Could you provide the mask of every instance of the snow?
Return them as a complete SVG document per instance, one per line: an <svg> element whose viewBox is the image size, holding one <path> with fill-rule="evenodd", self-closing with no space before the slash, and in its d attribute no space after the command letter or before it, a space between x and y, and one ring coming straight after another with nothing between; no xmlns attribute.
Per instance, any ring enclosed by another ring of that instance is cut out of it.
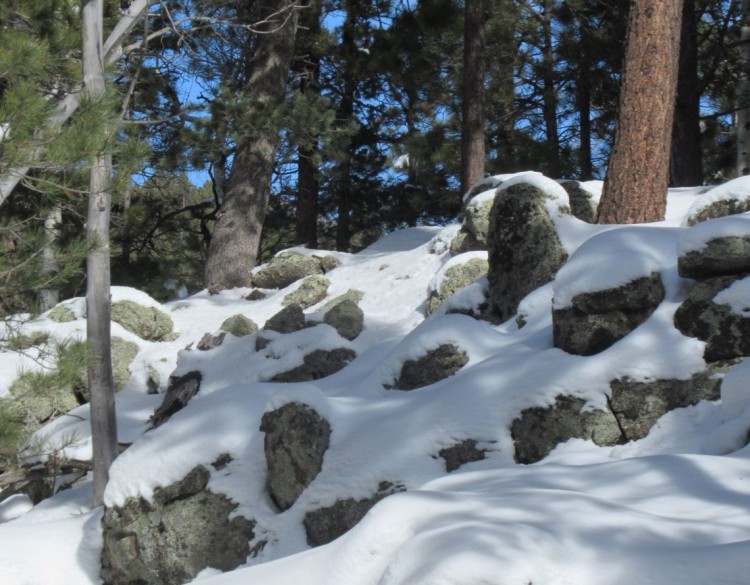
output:
<svg viewBox="0 0 750 585"><path fill-rule="evenodd" d="M560 445L541 463L525 466L514 464L510 425L524 408L552 405L560 393L581 397L590 409L605 408L611 379L687 378L705 369L703 343L678 333L671 321L690 284L675 273L678 251L748 224L745 215L684 228L684 216L701 195L699 189L670 191L667 220L651 226L592 226L558 213L568 200L559 184L538 174L502 178L501 190L516 181L530 181L544 190L557 228L570 257L554 281L529 294L518 307L526 324L520 330L514 319L497 326L447 311L447 307L477 307L488 284L485 277L462 291L425 319L426 299L455 260L446 252L458 226L394 231L358 254L333 253L342 263L325 276L331 281L328 298L306 311L309 321L322 321L327 301L354 288L364 293L365 331L352 342L341 338L332 327L321 323L290 335L262 332L270 345L255 352L256 333L239 339L228 334L222 345L206 352L193 349L205 332L216 333L223 320L240 312L262 326L296 284L256 301L246 301L247 289L198 294L162 304L133 289L114 287L113 300L130 300L159 308L173 317L177 340L146 343L115 325L112 333L138 343L140 353L131 367L132 378L117 396L119 439L132 445L115 461L105 496L107 505L119 505L131 497L152 498L155 489L180 479L197 464L212 470L208 488L232 498L239 506L234 513L256 520L256 540L269 540L261 553L233 572L203 571L194 582L203 585L237 585L256 582L277 585L430 585L477 583L496 585L630 585L634 583L668 585L745 584L750 566L750 447L743 447L750 427L750 359L732 368L722 382L722 400L671 411L640 441L604 448L576 438ZM4 585L97 585L101 511L89 508L89 481L34 506L21 496L0 502L0 582ZM619 286L659 271L666 291L665 299L644 324L595 357L574 356L552 347L551 308L568 306L576 295ZM332 432L322 471L289 510L278 514L266 492L261 416L290 402L303 402L330 421ZM384 480L408 490L383 499L353 530L326 546L309 549L302 524L305 514L343 498L369 497ZM389 389L404 363L444 344L455 344L465 351L469 361L455 376L409 392ZM204 374L201 389L188 406L151 431L146 421L164 396L147 394L149 370L157 370L164 390L169 377L198 369ZM358 355L344 370L318 381L294 384L270 383L270 378L299 365L310 350L352 348ZM91 457L87 405L45 426L38 434L73 458ZM25 325L23 331L44 330L60 339L85 335L82 299L67 301L78 319L59 324L42 317ZM438 451L465 439L475 439L487 457L447 474ZM4 395L20 367L32 367L30 358L0 351L0 395ZM744 279L720 294L732 309L743 312L750 297L750 279ZM233 458L220 472L209 465L225 452ZM731 187L736 198L750 196L749 184ZM327 251L296 249L302 253L326 255ZM598 196L600 183L584 186ZM65 447L71 434L81 439Z"/></svg>
<svg viewBox="0 0 750 585"><path fill-rule="evenodd" d="M684 231L679 243L679 254L684 255L694 251L699 252L705 249L709 242L716 239L728 237L746 238L750 236L750 213L744 213L715 219L697 224Z"/></svg>

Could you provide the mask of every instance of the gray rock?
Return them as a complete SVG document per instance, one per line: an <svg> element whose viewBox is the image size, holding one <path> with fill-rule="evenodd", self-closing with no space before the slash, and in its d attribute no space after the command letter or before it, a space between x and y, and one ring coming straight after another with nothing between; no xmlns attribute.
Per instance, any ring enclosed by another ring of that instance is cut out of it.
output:
<svg viewBox="0 0 750 585"><path fill-rule="evenodd" d="M115 391L121 390L128 382L131 374L129 368L135 359L139 351L138 345L132 342L113 336L111 339L111 346L112 366L113 380Z"/></svg>
<svg viewBox="0 0 750 585"><path fill-rule="evenodd" d="M404 490L403 486L384 481L378 485L378 491L369 498L359 499L350 498L338 500L331 506L308 512L305 516L303 522L305 528L308 544L314 547L328 544L354 527L367 513L375 504L390 495Z"/></svg>
<svg viewBox="0 0 750 585"><path fill-rule="evenodd" d="M258 331L258 325L251 319L241 314L236 314L226 319L220 326L220 330L231 334L236 337L243 337L254 333Z"/></svg>
<svg viewBox="0 0 750 585"><path fill-rule="evenodd" d="M251 552L248 542L254 538L254 522L240 516L229 519L229 515L237 506L226 497L206 490L210 474L204 466L197 466L183 480L155 491L152 504L142 499L129 498L122 507L105 508L102 524L103 547L101 577L105 585L180 585L194 579L199 572L209 567L229 572L244 563Z"/></svg>
<svg viewBox="0 0 750 585"><path fill-rule="evenodd" d="M342 369L352 361L357 355L353 350L346 348L339 348L331 350L316 350L304 356L304 363L301 365L289 371L274 376L271 381L276 382L300 382L317 380L328 376Z"/></svg>
<svg viewBox="0 0 750 585"><path fill-rule="evenodd" d="M650 276L637 279L617 288L576 295L573 299L570 307L553 310L553 334L555 346L571 354L588 356L598 353L614 344L648 319L663 299L665 294L659 273L655 272Z"/></svg>
<svg viewBox="0 0 750 585"><path fill-rule="evenodd" d="M291 333L305 328L305 318L302 307L296 304L290 304L274 315L265 323L264 329L275 331L281 333Z"/></svg>
<svg viewBox="0 0 750 585"><path fill-rule="evenodd" d="M676 311L674 317L674 324L683 334L707 342L703 358L708 362L731 359L750 355L750 312L742 315L733 312L730 306L714 302L714 297L739 279L733 276L724 276L709 279L698 282L688 297Z"/></svg>
<svg viewBox="0 0 750 585"><path fill-rule="evenodd" d="M519 183L497 192L492 209L488 241L489 261L489 298L490 310L496 321L503 322L515 314L521 300L532 291L551 281L567 258L556 232L555 227L545 207L545 193L531 184Z"/></svg>
<svg viewBox="0 0 750 585"><path fill-rule="evenodd" d="M364 313L354 301L350 300L343 300L324 314L324 322L329 325L335 328L339 335L349 340L355 339L362 332L364 325Z"/></svg>
<svg viewBox="0 0 750 585"><path fill-rule="evenodd" d="M313 256L305 255L292 251L286 251L278 254L264 267L253 275L253 284L257 287L271 289L281 289L305 277L324 272L320 259Z"/></svg>
<svg viewBox="0 0 750 585"><path fill-rule="evenodd" d="M152 341L164 341L173 339L173 321L168 315L153 307L145 307L132 301L127 300L113 303L111 311L111 319L142 339Z"/></svg>
<svg viewBox="0 0 750 585"><path fill-rule="evenodd" d="M248 294L242 298L249 301L255 301L264 299L268 296L258 289L254 289Z"/></svg>
<svg viewBox="0 0 750 585"><path fill-rule="evenodd" d="M364 292L357 289L349 289L344 293L330 300L325 304L323 308L327 310L332 308L338 304L344 301L351 301L357 304L363 300L364 296Z"/></svg>
<svg viewBox="0 0 750 585"><path fill-rule="evenodd" d="M750 197L743 199L724 199L715 201L693 212L687 219L688 226L692 226L705 221L722 217L743 213L750 211Z"/></svg>
<svg viewBox="0 0 750 585"><path fill-rule="evenodd" d="M490 222L491 212L494 200L489 198L477 204L470 204L466 207L463 226L466 230L473 238L473 240L480 249L487 249L488 241L488 234L490 227Z"/></svg>
<svg viewBox="0 0 750 585"><path fill-rule="evenodd" d="M610 446L626 442L617 420L611 412L607 411L594 410L583 412L585 401L577 397L558 395L553 406L547 408L535 407L524 410L519 417L512 422L511 433L515 447L515 459L517 463L528 464L542 460L559 444L573 438L589 440L600 446Z"/></svg>
<svg viewBox="0 0 750 585"><path fill-rule="evenodd" d="M272 499L282 511L291 507L302 493L321 471L324 455L328 448L331 432L330 424L309 406L294 402L285 405L278 409L264 414L261 421L260 430L265 433L264 448L267 467L267 488Z"/></svg>
<svg viewBox="0 0 750 585"><path fill-rule="evenodd" d="M199 351L207 351L213 349L222 345L226 335L226 332L221 332L215 336L210 333L205 333L199 341L196 347Z"/></svg>
<svg viewBox="0 0 750 585"><path fill-rule="evenodd" d="M175 379L170 379L170 382L161 405L157 408L149 420L152 428L158 427L169 419L175 413L184 408L193 397L200 389L202 379L202 375L200 371L193 371Z"/></svg>
<svg viewBox="0 0 750 585"><path fill-rule="evenodd" d="M589 192L582 188L578 181L564 181L561 185L568 193L572 215L583 221L590 223L596 223L596 217L598 205Z"/></svg>
<svg viewBox="0 0 750 585"><path fill-rule="evenodd" d="M331 271L338 267L341 263L339 259L334 256L327 255L320 259L322 269L326 273Z"/></svg>
<svg viewBox="0 0 750 585"><path fill-rule="evenodd" d="M441 282L438 290L431 291L427 301L426 312L428 316L436 310L447 300L458 291L474 282L478 279L486 275L488 268L488 261L482 258L472 258L465 262L452 266L447 269Z"/></svg>
<svg viewBox="0 0 750 585"><path fill-rule="evenodd" d="M326 297L328 288L330 285L330 281L322 275L313 275L305 278L298 288L284 297L281 304L285 306L294 304L298 305L304 309L315 305Z"/></svg>
<svg viewBox="0 0 750 585"><path fill-rule="evenodd" d="M700 251L693 251L678 257L678 271L681 276L698 280L703 280L717 276L748 274L750 270L750 236L743 237L729 236L714 239L709 241L704 249Z"/></svg>
<svg viewBox="0 0 750 585"><path fill-rule="evenodd" d="M452 472L467 463L484 460L487 450L478 448L476 439L466 439L449 447L441 449L437 454L445 461L445 467L447 472Z"/></svg>
<svg viewBox="0 0 750 585"><path fill-rule="evenodd" d="M443 344L416 360L408 360L403 365L399 377L392 386L386 386L390 389L403 390L411 390L429 385L456 374L468 361L468 357L465 351L452 344Z"/></svg>
<svg viewBox="0 0 750 585"><path fill-rule="evenodd" d="M484 245L477 241L474 235L470 233L466 227L462 226L451 242L450 247L450 252L451 256L457 256L465 252L485 250L487 249L486 241Z"/></svg>
<svg viewBox="0 0 750 585"><path fill-rule="evenodd" d="M60 304L53 308L47 316L47 318L53 321L62 323L74 321L76 317L74 313L71 309L64 305Z"/></svg>

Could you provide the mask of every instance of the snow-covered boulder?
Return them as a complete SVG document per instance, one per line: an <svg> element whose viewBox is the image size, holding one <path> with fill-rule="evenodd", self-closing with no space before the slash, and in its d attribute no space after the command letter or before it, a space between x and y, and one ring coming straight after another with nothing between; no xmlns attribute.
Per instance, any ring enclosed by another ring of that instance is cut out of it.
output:
<svg viewBox="0 0 750 585"><path fill-rule="evenodd" d="M174 414L186 406L189 402L200 390L202 379L202 375L200 371L192 371L171 380L161 404L154 412L149 421L153 429L166 422Z"/></svg>
<svg viewBox="0 0 750 585"><path fill-rule="evenodd" d="M750 273L750 214L743 214L702 222L685 231L680 238L678 252L679 256L678 265L680 276L701 280L716 276L745 274Z"/></svg>
<svg viewBox="0 0 750 585"><path fill-rule="evenodd" d="M743 213L750 211L750 177L742 176L714 188L699 196L691 206L688 211L686 219L687 225L692 226L708 220Z"/></svg>
<svg viewBox="0 0 750 585"><path fill-rule="evenodd" d="M426 308L427 315L431 314L440 307L443 303L460 290L486 275L488 268L487 256L485 252L470 252L451 258L436 276L431 285Z"/></svg>
<svg viewBox="0 0 750 585"><path fill-rule="evenodd" d="M442 344L419 358L404 362L401 369L400 374L393 384L385 387L390 389L403 390L412 390L433 384L453 375L468 363L468 356L464 350L453 344Z"/></svg>
<svg viewBox="0 0 750 585"><path fill-rule="evenodd" d="M267 289L279 289L284 288L297 281L309 276L317 274L323 274L325 271L322 264L321 258L291 250L287 250L279 253L265 265L254 271L252 277L254 286Z"/></svg>
<svg viewBox="0 0 750 585"><path fill-rule="evenodd" d="M468 463L484 460L488 449L479 446L479 442L474 439L466 439L450 446L442 449L437 453L438 457L442 458L445 464L445 470L449 473L458 469L462 466Z"/></svg>
<svg viewBox="0 0 750 585"><path fill-rule="evenodd" d="M342 338L352 340L359 336L363 329L364 325L364 314L361 308L354 301L345 299L335 305L325 313L324 318L325 323L332 326Z"/></svg>
<svg viewBox="0 0 750 585"><path fill-rule="evenodd" d="M302 364L288 371L276 375L270 380L274 382L301 382L318 380L324 378L337 372L345 367L356 357L356 353L352 349L346 348L337 348L328 350L320 349L315 350L304 356Z"/></svg>
<svg viewBox="0 0 750 585"><path fill-rule="evenodd" d="M236 314L223 321L220 327L221 331L229 333L236 337L242 337L253 334L258 331L258 325L251 319L242 314Z"/></svg>
<svg viewBox="0 0 750 585"><path fill-rule="evenodd" d="M130 332L145 340L152 341L167 341L173 339L173 329L174 325L171 317L154 306L144 306L131 300L123 300L112 304L111 311L111 319Z"/></svg>
<svg viewBox="0 0 750 585"><path fill-rule="evenodd" d="M598 205L598 202L590 191L586 189L577 181L566 181L560 184L565 190L569 197L571 211L572 215L583 221L590 223L595 223Z"/></svg>

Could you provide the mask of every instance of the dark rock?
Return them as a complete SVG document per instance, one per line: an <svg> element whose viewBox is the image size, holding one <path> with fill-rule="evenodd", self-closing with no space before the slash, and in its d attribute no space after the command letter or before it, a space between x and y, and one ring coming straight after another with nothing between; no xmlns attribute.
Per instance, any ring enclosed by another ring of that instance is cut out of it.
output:
<svg viewBox="0 0 750 585"><path fill-rule="evenodd" d="M403 486L393 484L384 481L380 483L378 491L369 498L361 499L355 499L351 498L338 500L331 506L308 512L303 521L306 532L308 545L315 547L328 544L354 527L377 502L394 493L404 491Z"/></svg>
<svg viewBox="0 0 750 585"><path fill-rule="evenodd" d="M269 289L281 289L303 278L316 274L322 274L323 270L320 259L315 257L292 251L286 251L278 254L264 267L253 275L253 284L257 287Z"/></svg>
<svg viewBox="0 0 750 585"><path fill-rule="evenodd" d="M152 428L156 428L168 420L175 413L184 408L193 397L200 389L202 379L202 375L200 371L192 371L176 379L171 380L161 405L155 411L149 420Z"/></svg>
<svg viewBox="0 0 750 585"><path fill-rule="evenodd" d="M473 283L480 278L486 275L488 268L488 261L482 258L471 258L465 262L452 266L446 270L438 290L431 291L427 301L426 312L429 316L454 294L463 288Z"/></svg>
<svg viewBox="0 0 750 585"><path fill-rule="evenodd" d="M650 277L643 277L632 281L618 288L580 294L575 296L570 307L553 310L553 334L555 346L569 353L577 355L593 355L602 351L621 339L648 319L663 299L665 292L659 273L654 272Z"/></svg>
<svg viewBox="0 0 750 585"><path fill-rule="evenodd" d="M626 441L614 415L608 411L593 410L582 412L585 401L577 397L558 395L554 405L547 408L535 407L524 410L519 417L512 422L511 433L515 447L515 459L517 463L528 464L542 460L559 444L573 438L589 440L600 446L612 446Z"/></svg>
<svg viewBox="0 0 750 585"><path fill-rule="evenodd" d="M725 276L708 279L697 283L688 297L676 311L674 317L674 324L683 334L707 342L703 358L708 362L730 359L750 355L750 299L748 303L748 312L742 315L733 312L730 306L715 302L714 297L737 281L737 277Z"/></svg>
<svg viewBox="0 0 750 585"><path fill-rule="evenodd" d="M305 278L298 288L284 297L281 304L285 306L295 304L304 309L315 305L326 297L328 288L330 285L330 281L322 275L314 275Z"/></svg>
<svg viewBox="0 0 750 585"><path fill-rule="evenodd" d="M244 563L250 553L249 541L254 538L254 522L239 516L229 519L229 515L237 506L226 497L206 490L210 474L203 466L197 466L182 480L154 492L152 504L142 499L129 498L122 507L105 508L102 524L103 543L101 576L105 585L180 585L194 579L199 572L209 567L229 572Z"/></svg>
<svg viewBox="0 0 750 585"><path fill-rule="evenodd" d="M746 237L728 236L713 239L709 241L704 249L700 251L692 251L678 257L678 269L680 276L699 280L703 280L717 276L750 274L750 236Z"/></svg>
<svg viewBox="0 0 750 585"><path fill-rule="evenodd" d="M596 223L596 217L598 205L589 192L582 188L579 182L575 181L564 181L561 185L568 193L572 215L583 221L590 223Z"/></svg>
<svg viewBox="0 0 750 585"><path fill-rule="evenodd" d="M261 421L260 430L265 433L264 448L268 473L267 478L267 486L270 496L281 510L286 510L294 504L299 496L321 471L324 455L328 448L331 431L330 424L309 406L293 402L273 411L264 414Z"/></svg>
<svg viewBox="0 0 750 585"><path fill-rule="evenodd" d="M357 355L353 350L346 348L339 348L331 350L316 350L304 356L304 363L301 365L289 371L274 376L271 381L276 382L300 382L317 380L328 376L342 369L352 361Z"/></svg>
<svg viewBox="0 0 750 585"><path fill-rule="evenodd" d="M688 225L692 226L705 221L722 217L744 213L750 211L750 198L740 199L725 199L714 201L690 215L687 219Z"/></svg>
<svg viewBox="0 0 750 585"><path fill-rule="evenodd" d="M255 301L265 299L268 295L257 289L253 289L249 294L244 297L245 300L251 301Z"/></svg>
<svg viewBox="0 0 750 585"><path fill-rule="evenodd" d="M546 196L542 190L530 184L519 183L498 191L492 208L488 240L489 266L488 274L490 307L496 321L502 322L514 316L520 302L529 293L552 280L567 257L558 237L552 220L545 206Z"/></svg>
<svg viewBox="0 0 750 585"><path fill-rule="evenodd" d="M275 331L281 333L290 333L301 330L305 328L305 318L302 307L296 304L290 304L274 315L265 323L264 329Z"/></svg>
<svg viewBox="0 0 750 585"><path fill-rule="evenodd" d="M112 304L111 313L111 319L142 339L152 341L167 341L173 339L173 322L170 316L154 307L145 307L132 301L127 300L118 302Z"/></svg>
<svg viewBox="0 0 750 585"><path fill-rule="evenodd" d="M216 335L212 335L211 333L205 333L199 341L196 347L199 351L207 351L215 348L221 346L226 336L226 332L222 332Z"/></svg>
<svg viewBox="0 0 750 585"><path fill-rule="evenodd" d="M445 462L445 467L447 472L452 472L467 463L484 460L487 450L478 448L476 439L467 439L449 447L441 449L438 454Z"/></svg>
<svg viewBox="0 0 750 585"><path fill-rule="evenodd" d="M350 300L343 300L324 314L324 322L329 325L335 328L339 335L349 340L355 339L362 332L364 325L364 313L354 301Z"/></svg>
<svg viewBox="0 0 750 585"><path fill-rule="evenodd" d="M258 331L258 325L251 319L241 314L237 314L228 318L221 324L220 329L221 331L229 333L236 337L242 337L253 334Z"/></svg>
<svg viewBox="0 0 750 585"><path fill-rule="evenodd" d="M403 365L398 380L391 386L386 387L399 390L411 390L429 385L456 374L468 361L468 357L465 351L452 344L443 344L416 360L408 360Z"/></svg>

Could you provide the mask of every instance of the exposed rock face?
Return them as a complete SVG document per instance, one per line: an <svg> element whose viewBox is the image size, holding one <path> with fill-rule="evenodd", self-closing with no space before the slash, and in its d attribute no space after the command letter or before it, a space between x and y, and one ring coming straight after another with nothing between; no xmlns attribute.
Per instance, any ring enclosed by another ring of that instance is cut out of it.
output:
<svg viewBox="0 0 750 585"><path fill-rule="evenodd" d="M612 446L626 441L614 415L607 411L594 410L581 412L586 402L579 398L561 395L556 397L555 405L547 408L536 407L524 410L519 418L512 422L511 433L515 446L515 459L517 463L528 464L539 461L545 457L559 444L573 438L589 440L600 446Z"/></svg>
<svg viewBox="0 0 750 585"><path fill-rule="evenodd" d="M704 356L705 360L711 362L750 355L750 313L739 314L733 311L730 305L714 301L717 295L739 280L734 276L721 276L698 282L686 300L677 310L674 317L675 326L684 334L705 341L706 345Z"/></svg>
<svg viewBox="0 0 750 585"><path fill-rule="evenodd" d="M360 521L375 504L389 495L403 490L402 486L385 481L380 483L378 491L369 498L361 499L348 498L337 501L331 506L306 513L303 523L306 531L308 545L315 547L331 542L351 529Z"/></svg>
<svg viewBox="0 0 750 585"><path fill-rule="evenodd" d="M468 361L468 357L465 351L452 344L443 344L416 360L409 360L404 362L399 377L392 386L387 387L399 390L411 390L429 385L456 374Z"/></svg>
<svg viewBox="0 0 750 585"><path fill-rule="evenodd" d="M307 276L299 287L294 291L286 295L281 304L285 306L294 304L298 305L304 309L315 305L326 297L328 288L331 282L323 276L319 275Z"/></svg>
<svg viewBox="0 0 750 585"><path fill-rule="evenodd" d="M253 275L253 283L256 287L272 289L282 289L300 279L316 274L323 274L324 270L319 258L292 251L285 251L278 254L264 267Z"/></svg>
<svg viewBox="0 0 750 585"><path fill-rule="evenodd" d="M579 182L575 181L566 181L561 184L568 194L569 198L572 215L588 223L595 223L598 205L589 192L582 188Z"/></svg>
<svg viewBox="0 0 750 585"><path fill-rule="evenodd" d="M544 192L531 184L519 183L497 192L491 214L488 246L489 256L489 297L490 309L496 320L503 322L514 315L521 300L532 291L552 280L567 257L558 237L552 220L546 209Z"/></svg>
<svg viewBox="0 0 750 585"><path fill-rule="evenodd" d="M342 369L357 356L353 350L346 348L339 348L331 350L316 350L304 356L304 363L301 365L289 371L274 376L271 381L278 382L300 382L317 380L328 376Z"/></svg>
<svg viewBox="0 0 750 585"><path fill-rule="evenodd" d="M473 439L466 439L449 447L441 449L437 455L444 460L446 471L451 472L459 468L463 465L467 463L483 460L485 459L486 450L477 447L477 441Z"/></svg>
<svg viewBox="0 0 750 585"><path fill-rule="evenodd" d="M202 379L202 375L200 371L192 371L176 379L171 380L161 405L155 411L149 420L152 428L158 427L165 422L175 413L185 407L192 398L200 389Z"/></svg>
<svg viewBox="0 0 750 585"><path fill-rule="evenodd" d="M678 260L678 271L681 276L698 280L703 280L718 276L750 274L750 236L741 237L731 236L713 239L709 241L704 249L700 251L692 251L680 256Z"/></svg>
<svg viewBox="0 0 750 585"><path fill-rule="evenodd" d="M429 316L454 294L463 288L471 284L486 274L488 269L488 261L482 258L473 257L466 262L452 266L446 270L443 278L438 289L431 292L427 302L426 312Z"/></svg>
<svg viewBox="0 0 750 585"><path fill-rule="evenodd" d="M553 310L553 331L555 347L576 355L593 355L609 347L624 337L648 318L663 300L665 293L659 273L654 273L649 277L639 278L618 288L576 295L572 300L572 306Z"/></svg>
<svg viewBox="0 0 750 585"><path fill-rule="evenodd" d="M282 511L288 509L295 503L299 496L321 471L325 452L328 448L331 431L330 424L309 406L292 402L272 412L265 413L262 418L260 430L265 433L264 446L268 474L267 479L268 492L273 500Z"/></svg>
<svg viewBox="0 0 750 585"><path fill-rule="evenodd" d="M151 504L142 499L128 499L122 507L106 508L102 522L103 543L101 576L105 585L180 585L194 579L199 572L209 567L228 572L244 563L250 552L249 541L254 538L254 523L242 517L228 518L237 505L224 496L205 490L210 476L206 467L197 466L182 480L164 488L156 490Z"/></svg>
<svg viewBox="0 0 750 585"><path fill-rule="evenodd" d="M226 319L220 326L220 330L231 334L236 337L242 337L253 334L258 331L258 325L251 319L241 314L236 314Z"/></svg>
<svg viewBox="0 0 750 585"><path fill-rule="evenodd" d="M324 316L324 322L329 325L335 328L339 335L349 340L352 340L359 336L363 329L364 325L364 313L354 301L350 300L343 300L328 311Z"/></svg>
<svg viewBox="0 0 750 585"><path fill-rule="evenodd" d="M305 328L305 319L302 307L296 304L290 304L270 318L265 324L264 328L268 330L276 331L280 333L291 333Z"/></svg>
<svg viewBox="0 0 750 585"><path fill-rule="evenodd" d="M173 321L168 315L153 307L145 307L134 302L126 300L112 304L111 315L112 321L119 323L122 327L144 340L155 341L163 341L172 339L173 329Z"/></svg>

